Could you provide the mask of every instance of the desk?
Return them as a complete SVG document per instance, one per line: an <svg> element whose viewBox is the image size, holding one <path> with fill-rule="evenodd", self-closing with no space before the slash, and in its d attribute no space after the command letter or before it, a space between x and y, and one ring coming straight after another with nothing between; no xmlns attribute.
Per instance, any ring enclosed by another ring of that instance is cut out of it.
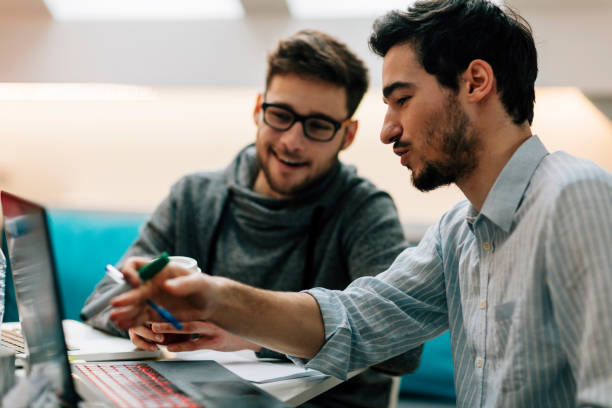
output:
<svg viewBox="0 0 612 408"><path fill-rule="evenodd" d="M259 360L252 351L222 352L207 350L199 350L201 351L174 353L164 351L164 359L175 360L214 360L229 370L242 377L248 379L252 378L251 373L264 371L268 372L276 366L278 367L278 373L284 373L286 368L290 369L296 366L290 362L280 362L276 360ZM264 383L253 382L253 384L292 406L297 406L311 399L343 382L335 377L318 375L310 377L304 377ZM349 378L359 374L362 370L358 370L349 374Z"/></svg>
<svg viewBox="0 0 612 408"><path fill-rule="evenodd" d="M291 362L266 359L262 360L257 358L254 352L246 350L235 352L220 352L209 350L202 350L190 352L173 353L163 350L160 360L214 360L239 376L251 381L256 373L258 378L272 378L302 371ZM317 375L308 377L303 377L262 383L254 382L252 383L270 394L292 406L297 406L311 399L341 383L341 380L328 376ZM96 331L97 335L93 336L92 329L88 326L72 321L68 325L65 320L64 325L66 337L75 339L86 338L93 342L99 342L106 334ZM131 345L130 340L113 337L112 342L124 340L127 344ZM14 327L15 323L9 325L5 323L2 328ZM362 370L350 373L349 377L359 374ZM23 375L23 371L19 375Z"/></svg>

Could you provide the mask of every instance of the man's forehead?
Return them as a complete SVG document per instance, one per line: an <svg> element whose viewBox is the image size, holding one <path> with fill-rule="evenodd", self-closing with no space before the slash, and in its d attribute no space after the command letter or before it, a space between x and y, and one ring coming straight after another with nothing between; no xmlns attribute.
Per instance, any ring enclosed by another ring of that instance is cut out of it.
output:
<svg viewBox="0 0 612 408"><path fill-rule="evenodd" d="M265 95L267 102L284 104L301 114L321 113L335 117L339 117L346 116L346 105L347 97L345 88L339 85L316 79L299 76L295 74L288 74L284 75L275 75L272 79Z"/></svg>
<svg viewBox="0 0 612 408"><path fill-rule="evenodd" d="M397 88L414 87L424 75L428 75L418 60L413 45L408 43L392 46L384 57L382 71L382 78L383 90L386 90L385 95L387 96Z"/></svg>
<svg viewBox="0 0 612 408"><path fill-rule="evenodd" d="M340 85L314 77L306 75L301 75L297 73L287 73L283 74L276 74L270 79L268 90L272 90L281 91L288 88L304 87L308 88L315 87L320 90L323 89L332 91L344 91L344 87Z"/></svg>

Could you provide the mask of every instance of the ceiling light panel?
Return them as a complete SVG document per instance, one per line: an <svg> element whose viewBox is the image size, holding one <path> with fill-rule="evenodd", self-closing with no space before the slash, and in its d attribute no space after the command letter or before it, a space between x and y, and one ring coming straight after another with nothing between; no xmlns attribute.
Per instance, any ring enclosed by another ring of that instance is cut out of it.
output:
<svg viewBox="0 0 612 408"><path fill-rule="evenodd" d="M56 20L187 20L210 19L224 19L241 18L245 13L239 0L106 0L43 0L53 16Z"/></svg>
<svg viewBox="0 0 612 408"><path fill-rule="evenodd" d="M332 0L286 0L289 9L292 16L299 19L322 18L374 18L384 14L392 9L405 10L416 1L414 0ZM493 0L494 3L502 4L504 0Z"/></svg>
<svg viewBox="0 0 612 408"><path fill-rule="evenodd" d="M392 9L406 9L409 3L405 0L380 0L376 1L368 0L336 0L332 1L326 0L287 0L288 7L292 16L296 18L343 18L376 17Z"/></svg>

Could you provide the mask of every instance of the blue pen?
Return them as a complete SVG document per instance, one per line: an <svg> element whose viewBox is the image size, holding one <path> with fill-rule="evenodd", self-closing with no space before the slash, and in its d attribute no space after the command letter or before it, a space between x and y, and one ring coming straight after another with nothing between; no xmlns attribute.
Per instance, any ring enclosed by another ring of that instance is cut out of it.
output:
<svg viewBox="0 0 612 408"><path fill-rule="evenodd" d="M153 302L153 301L147 298L146 303L158 313L162 319L171 324L178 330L182 330L182 325L169 311ZM123 274L111 265L107 265L106 268L109 275L112 279L118 282L123 281Z"/></svg>
<svg viewBox="0 0 612 408"><path fill-rule="evenodd" d="M171 323L177 330L182 330L182 325L169 311L162 307L156 304L151 300L147 298L146 303L156 311L165 321Z"/></svg>

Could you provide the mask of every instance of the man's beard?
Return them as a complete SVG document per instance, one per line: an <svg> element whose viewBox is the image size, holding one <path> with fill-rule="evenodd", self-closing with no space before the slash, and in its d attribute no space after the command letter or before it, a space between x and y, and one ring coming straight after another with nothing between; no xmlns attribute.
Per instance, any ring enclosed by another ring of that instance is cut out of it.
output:
<svg viewBox="0 0 612 408"><path fill-rule="evenodd" d="M422 170L418 174L413 171L412 176L412 183L419 190L425 192L433 190L439 187L455 183L460 179L474 170L477 166L477 153L480 147L480 143L473 130L469 127L470 122L468 117L458 103L455 95L452 94L448 96L444 109L426 122L426 128L424 133L426 142L431 148L440 150L443 155L441 160L426 161Z"/></svg>
<svg viewBox="0 0 612 408"><path fill-rule="evenodd" d="M300 183L293 185L287 185L281 182L277 183L270 173L268 167L264 165L262 161L258 159L258 168L262 171L270 189L276 193L286 197L286 198L290 198L309 188L313 182L307 178Z"/></svg>
<svg viewBox="0 0 612 408"><path fill-rule="evenodd" d="M270 189L276 193L286 197L287 198L292 198L307 190L319 182L334 168L335 164L339 161L338 154L340 152L341 148L335 153L334 158L329 164L328 168L319 174L310 174L299 183L292 185L287 185L281 182L277 182L270 173L269 169L265 164L264 155L265 153L260 151L259 146L256 146L257 151L256 154L258 164L258 168L262 171ZM340 146L344 146L344 141L346 137L346 132L342 137L342 142ZM265 148L269 146L261 146ZM268 154L272 154L269 151ZM340 135L335 136L339 137Z"/></svg>

